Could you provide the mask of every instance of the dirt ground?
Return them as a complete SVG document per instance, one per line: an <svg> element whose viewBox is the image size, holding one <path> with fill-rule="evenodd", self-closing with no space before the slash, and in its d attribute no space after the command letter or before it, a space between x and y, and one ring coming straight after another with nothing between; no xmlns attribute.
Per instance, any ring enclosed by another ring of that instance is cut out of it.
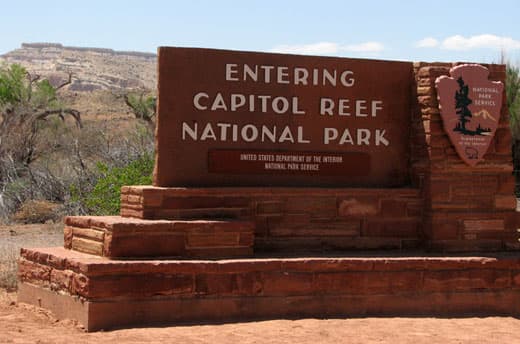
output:
<svg viewBox="0 0 520 344"><path fill-rule="evenodd" d="M329 343L412 343L416 344L451 343L520 343L520 320L509 317L465 318L450 319L446 318L384 318L279 320L212 325L201 325L124 329L105 332L85 333L82 328L70 320L57 321L49 312L24 304L16 304L16 294L0 291L0 343L161 343L210 343L214 344L229 343L247 344L252 343L293 343L306 344Z"/></svg>
<svg viewBox="0 0 520 344"><path fill-rule="evenodd" d="M296 343L301 344L334 343L412 343L416 344L451 343L520 343L520 319L508 317L462 318L372 318L277 320L210 325L198 325L124 329L104 332L87 333L72 320L57 320L47 311L16 302L16 293L0 289L0 343L148 343L210 343L214 344L233 343L247 344L252 343ZM61 230L58 225L44 226L0 226L0 248L7 245L11 250L23 246L40 246L43 242L48 246L60 244Z"/></svg>

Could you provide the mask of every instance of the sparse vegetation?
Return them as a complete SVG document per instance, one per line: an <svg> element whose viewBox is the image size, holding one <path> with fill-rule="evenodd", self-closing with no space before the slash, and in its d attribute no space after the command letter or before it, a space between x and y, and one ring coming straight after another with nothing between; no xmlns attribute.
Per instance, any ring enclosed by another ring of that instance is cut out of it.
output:
<svg viewBox="0 0 520 344"><path fill-rule="evenodd" d="M152 95L146 93L146 91L142 91L138 93L128 93L124 95L125 102L137 119L145 121L150 127L154 128L155 124L154 122L156 111L156 98Z"/></svg>
<svg viewBox="0 0 520 344"><path fill-rule="evenodd" d="M105 187L114 181L110 173L123 173L118 177L121 183L135 183L129 174L134 167L146 160L150 167L153 154L153 118L155 111L153 96L142 93L141 97L132 95L128 97L135 106L137 121L126 118L122 123L107 116L101 120L89 120L84 123L78 111L66 106L60 91L67 83L52 87L49 81L31 75L18 64L0 68L0 221L39 222L59 218L65 214L114 213L118 202L114 203L112 199L106 200L113 207L106 207L95 200L101 193L103 179L108 178ZM145 180L137 179L139 183L151 183L151 166ZM39 205L52 205L52 210ZM110 184L114 190L118 187Z"/></svg>
<svg viewBox="0 0 520 344"><path fill-rule="evenodd" d="M8 290L15 290L17 286L17 269L18 251L11 248L0 250L0 288Z"/></svg>
<svg viewBox="0 0 520 344"><path fill-rule="evenodd" d="M22 204L19 210L15 213L13 217L17 222L26 223L44 223L50 220L52 221L59 220L56 215L59 205L48 201L38 200L29 200Z"/></svg>
<svg viewBox="0 0 520 344"><path fill-rule="evenodd" d="M518 67L511 64L512 63L507 63L506 72L506 87L507 104L510 116L510 125L513 138L512 152L514 168L514 173L517 181L515 191L517 197L520 197L520 182L519 184L520 176L520 71Z"/></svg>
<svg viewBox="0 0 520 344"><path fill-rule="evenodd" d="M64 106L58 98L58 91L65 86L70 83L71 78L66 82L56 87L52 86L48 80L40 80L40 76L32 76L21 66L14 64L8 67L0 67L0 206L5 214L13 213L21 204L30 199L38 199L40 195L35 186L44 186L40 177L40 170L34 167L36 162L45 160L45 155L59 147L60 141L54 134L64 125L60 122L66 122L66 115L71 116L76 127L81 128L81 118L78 111ZM56 202L56 195L49 195L45 199Z"/></svg>
<svg viewBox="0 0 520 344"><path fill-rule="evenodd" d="M92 190L86 197L84 202L92 214L97 215L114 215L119 213L120 205L120 190L122 186L129 185L148 185L152 183L153 161L152 157L148 153L122 167L110 167L104 163L98 163L97 167L100 175Z"/></svg>
<svg viewBox="0 0 520 344"><path fill-rule="evenodd" d="M506 85L507 105L509 110L510 116L510 124L514 139L519 139L520 111L520 71L518 67L509 63L507 64L506 79Z"/></svg>

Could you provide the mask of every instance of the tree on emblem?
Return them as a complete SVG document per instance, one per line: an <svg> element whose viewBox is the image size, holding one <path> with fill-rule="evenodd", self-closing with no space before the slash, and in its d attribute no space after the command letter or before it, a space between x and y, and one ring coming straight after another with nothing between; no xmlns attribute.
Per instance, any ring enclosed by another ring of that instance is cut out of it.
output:
<svg viewBox="0 0 520 344"><path fill-rule="evenodd" d="M461 76L456 80L459 85L459 90L455 92L455 96L456 104L455 106L456 110L456 114L459 115L459 122L455 125L454 131L460 131L463 135L472 134L476 134L466 129L466 123L470 121L469 117L472 117L472 114L468 107L472 102L468 95L469 89L462 78Z"/></svg>

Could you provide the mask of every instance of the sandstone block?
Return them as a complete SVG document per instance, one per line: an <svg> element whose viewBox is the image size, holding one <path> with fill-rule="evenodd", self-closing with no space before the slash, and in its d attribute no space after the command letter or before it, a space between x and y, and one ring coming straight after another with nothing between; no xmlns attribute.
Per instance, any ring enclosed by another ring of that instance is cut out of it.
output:
<svg viewBox="0 0 520 344"><path fill-rule="evenodd" d="M476 289L493 289L508 288L511 284L511 280L509 275L509 271L491 270L479 269L481 270L455 271L429 271L424 274L424 286L425 290L434 291L444 291L446 290L461 291Z"/></svg>
<svg viewBox="0 0 520 344"><path fill-rule="evenodd" d="M442 66L438 65L440 66L425 66L420 68L418 72L418 76L421 77L435 77L443 75L447 75L449 72L450 67L446 66Z"/></svg>
<svg viewBox="0 0 520 344"><path fill-rule="evenodd" d="M463 222L464 230L469 231L500 231L504 230L504 220L464 220Z"/></svg>
<svg viewBox="0 0 520 344"><path fill-rule="evenodd" d="M513 210L517 208L517 200L515 195L496 195L495 198L495 209Z"/></svg>
<svg viewBox="0 0 520 344"><path fill-rule="evenodd" d="M256 204L256 214L259 215L263 215L276 214L276 215L285 213L285 202L281 201L273 200L271 201L258 201Z"/></svg>
<svg viewBox="0 0 520 344"><path fill-rule="evenodd" d="M418 87L417 88L417 94L421 96L426 95L431 95L433 91L433 88L430 86L420 86Z"/></svg>
<svg viewBox="0 0 520 344"><path fill-rule="evenodd" d="M86 222L82 217L72 218L67 221L72 225L89 224L90 228L69 227L71 239L66 241L65 246L77 251L112 258L137 257L160 257L183 256L195 257L199 251L206 258L213 248L220 256L238 256L252 254L254 231L254 223L247 221L211 221L199 220L185 221L145 220L113 216L91 217ZM207 250L197 250L203 248Z"/></svg>
<svg viewBox="0 0 520 344"><path fill-rule="evenodd" d="M358 197L356 198L352 197L347 199L342 200L339 202L338 211L339 216L350 217L364 217L373 216L379 213L379 200L376 198L362 198Z"/></svg>
<svg viewBox="0 0 520 344"><path fill-rule="evenodd" d="M407 209L408 203L404 200L386 199L381 201L381 215L386 218L406 217L407 213Z"/></svg>

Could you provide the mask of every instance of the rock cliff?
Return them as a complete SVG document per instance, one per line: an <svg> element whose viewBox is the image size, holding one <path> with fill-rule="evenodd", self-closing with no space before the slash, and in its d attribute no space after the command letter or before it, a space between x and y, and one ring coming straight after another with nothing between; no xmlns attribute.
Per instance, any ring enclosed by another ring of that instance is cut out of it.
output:
<svg viewBox="0 0 520 344"><path fill-rule="evenodd" d="M0 63L18 63L24 66L32 74L37 74L49 79L54 84L60 84L68 79L68 74L72 72L73 78L72 84L68 87L69 91L78 92L105 90L116 91L120 89L156 89L156 54L130 51L116 51L111 49L84 47L71 47L56 43L23 43L20 48L0 56Z"/></svg>

